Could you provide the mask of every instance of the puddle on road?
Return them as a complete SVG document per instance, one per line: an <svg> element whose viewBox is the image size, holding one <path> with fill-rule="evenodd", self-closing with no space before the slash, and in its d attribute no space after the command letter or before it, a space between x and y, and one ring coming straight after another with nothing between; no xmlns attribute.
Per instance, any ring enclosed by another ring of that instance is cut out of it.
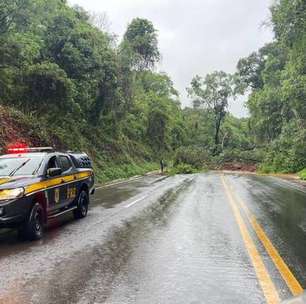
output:
<svg viewBox="0 0 306 304"><path fill-rule="evenodd" d="M99 205L107 209L110 209L115 207L119 204L138 194L139 190L137 190L134 188L116 188L118 189L106 188L108 189L103 189L103 192L100 192L99 198L94 198L92 205L95 206Z"/></svg>

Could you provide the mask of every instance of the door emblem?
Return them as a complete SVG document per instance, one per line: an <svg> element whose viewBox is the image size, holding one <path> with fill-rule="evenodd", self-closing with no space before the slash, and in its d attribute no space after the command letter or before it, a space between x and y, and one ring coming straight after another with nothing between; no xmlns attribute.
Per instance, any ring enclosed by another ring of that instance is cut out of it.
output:
<svg viewBox="0 0 306 304"><path fill-rule="evenodd" d="M59 203L60 199L60 191L58 188L56 189L55 190L54 196L55 195L54 197L55 203Z"/></svg>

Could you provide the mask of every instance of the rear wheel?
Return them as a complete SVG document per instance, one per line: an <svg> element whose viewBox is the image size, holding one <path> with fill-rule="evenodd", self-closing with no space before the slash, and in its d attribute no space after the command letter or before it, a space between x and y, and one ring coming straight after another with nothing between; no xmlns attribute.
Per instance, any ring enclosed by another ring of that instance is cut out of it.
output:
<svg viewBox="0 0 306 304"><path fill-rule="evenodd" d="M23 239L32 240L30 241L38 240L42 238L44 233L44 222L43 211L44 213L42 206L38 203L36 203L32 208L30 214L30 215L27 221L24 225L19 228L19 236Z"/></svg>
<svg viewBox="0 0 306 304"><path fill-rule="evenodd" d="M86 217L88 212L89 198L87 192L84 190L82 190L78 196L77 207L78 208L73 211L75 219L80 219Z"/></svg>

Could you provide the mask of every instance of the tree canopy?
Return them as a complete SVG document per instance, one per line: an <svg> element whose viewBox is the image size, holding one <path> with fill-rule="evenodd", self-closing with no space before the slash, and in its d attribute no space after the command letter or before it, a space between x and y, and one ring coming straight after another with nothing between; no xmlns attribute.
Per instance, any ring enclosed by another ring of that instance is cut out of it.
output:
<svg viewBox="0 0 306 304"><path fill-rule="evenodd" d="M202 107L213 113L215 131L214 132L214 139L215 149L217 149L220 142L220 129L226 115L228 107L229 98L233 96L232 80L232 76L227 74L222 71L217 71L213 73L206 75L205 79L203 79L199 76L197 76L191 81L191 86L188 90L189 95L193 98L193 103L195 108Z"/></svg>
<svg viewBox="0 0 306 304"><path fill-rule="evenodd" d="M160 61L160 53L158 49L158 45L157 32L152 23L146 19L136 18L129 24L127 29L124 35L124 39L123 43L125 48L129 49L133 62L133 66L138 70L143 70L150 69L154 67L156 62Z"/></svg>
<svg viewBox="0 0 306 304"><path fill-rule="evenodd" d="M121 41L113 34L107 32L107 17L87 13L82 7L70 7L65 0L0 0L0 106L5 107L12 117L18 117L22 126L35 126L44 143L49 142L72 149L85 150L92 154L98 167L103 169L97 174L104 178L121 177L135 172L125 165L132 163L134 168L139 169L139 163L157 162L159 158L177 158L174 162L187 161L198 167L200 163L220 163L230 160L257 160L263 170L293 172L306 167L306 9L304 0L280 0L271 7L271 21L275 36L274 40L237 63L237 70L233 75L220 71L201 76L196 76L192 79L188 92L194 106L182 109L179 95L170 77L165 72L157 72L155 68L161 57L158 45L158 32L150 20L139 18L131 20ZM244 94L251 117L243 119L234 118L228 111L228 103L237 94ZM33 130L28 130L29 136L34 136Z"/></svg>

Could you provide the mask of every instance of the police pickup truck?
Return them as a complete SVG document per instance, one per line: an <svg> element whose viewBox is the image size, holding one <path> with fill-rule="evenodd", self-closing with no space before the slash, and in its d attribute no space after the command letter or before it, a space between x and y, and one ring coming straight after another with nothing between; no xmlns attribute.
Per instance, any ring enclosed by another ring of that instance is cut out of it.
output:
<svg viewBox="0 0 306 304"><path fill-rule="evenodd" d="M43 237L44 228L50 219L55 218L68 212L72 211L76 219L80 219L86 217L90 200L89 196L94 193L94 173L92 167L91 161L85 153L78 154L70 152L63 153L54 151L54 148L30 148L18 145L18 147L12 147L7 150L7 154L0 156L0 228L17 228L20 236L29 240L37 240Z"/></svg>

